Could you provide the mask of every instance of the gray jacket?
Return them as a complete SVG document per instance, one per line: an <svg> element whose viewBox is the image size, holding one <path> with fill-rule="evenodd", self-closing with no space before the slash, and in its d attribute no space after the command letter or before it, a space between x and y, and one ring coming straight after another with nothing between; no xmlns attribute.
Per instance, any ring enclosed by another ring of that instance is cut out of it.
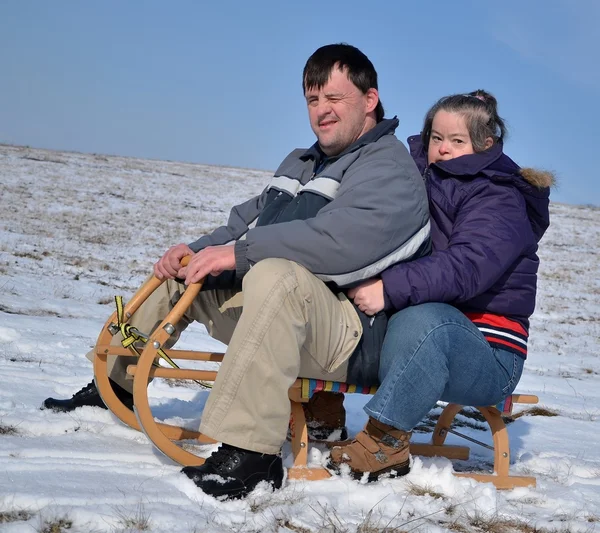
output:
<svg viewBox="0 0 600 533"><path fill-rule="evenodd" d="M227 224L189 245L196 252L207 246L225 244L235 240L236 274L238 280L259 260L272 257L284 258L299 263L327 283L335 291L351 287L377 275L392 264L416 258L429 252L429 221L428 204L423 180L406 148L393 134L398 124L397 119L388 119L379 123L338 156L327 158L316 145L307 150L294 150L280 165L271 182L261 194L232 209ZM365 386L377 383L378 358L387 320L384 312L372 319L357 309L363 324L363 337L350 362L348 381ZM213 280L207 280L207 288L217 288L232 284L234 279L223 275Z"/></svg>

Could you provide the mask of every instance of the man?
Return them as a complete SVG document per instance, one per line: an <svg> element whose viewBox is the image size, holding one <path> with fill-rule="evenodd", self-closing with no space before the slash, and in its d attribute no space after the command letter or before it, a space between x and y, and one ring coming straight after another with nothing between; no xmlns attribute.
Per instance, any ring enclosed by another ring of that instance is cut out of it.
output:
<svg viewBox="0 0 600 533"><path fill-rule="evenodd" d="M172 246L154 266L154 275L166 281L130 320L141 332L151 330L168 312L187 285L207 277L203 289L182 320L171 342L192 319L205 323L210 334L229 345L203 413L200 431L224 444L201 466L182 469L203 491L214 496L243 497L263 480L279 488L284 477L280 449L285 439L290 413L288 390L298 376L347 381L368 386L377 382L378 358L387 320L385 313L367 317L347 297L344 290L374 276L391 264L419 257L429 251L428 205L422 178L403 144L393 135L398 119L385 119L377 88L377 74L371 62L361 51L345 43L321 47L309 59L303 71L303 86L310 122L318 141L309 150L294 150L281 164L264 193L232 209L228 223L193 243ZM109 374L123 398L131 386L124 378L127 359L118 357ZM71 400L46 400L46 407L66 410L82 404L75 394ZM94 384L79 392L87 399L94 397ZM180 262L184 256L192 256L187 267L181 268Z"/></svg>

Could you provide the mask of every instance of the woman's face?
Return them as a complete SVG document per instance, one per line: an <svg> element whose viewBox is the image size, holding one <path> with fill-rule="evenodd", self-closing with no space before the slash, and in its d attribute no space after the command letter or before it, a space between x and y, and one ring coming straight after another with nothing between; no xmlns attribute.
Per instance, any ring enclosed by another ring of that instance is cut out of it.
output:
<svg viewBox="0 0 600 533"><path fill-rule="evenodd" d="M428 164L436 163L436 162L449 160L464 155L473 154L474 150L464 117L460 114L441 110L435 114L432 124L432 128L428 148Z"/></svg>

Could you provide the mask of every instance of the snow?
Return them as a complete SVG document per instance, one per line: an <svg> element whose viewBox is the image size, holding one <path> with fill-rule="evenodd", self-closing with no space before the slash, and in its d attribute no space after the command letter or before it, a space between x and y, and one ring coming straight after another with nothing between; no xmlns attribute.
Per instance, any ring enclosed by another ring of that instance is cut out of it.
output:
<svg viewBox="0 0 600 533"><path fill-rule="evenodd" d="M205 495L140 433L124 426L106 410L85 407L63 415L38 408L47 396L68 397L92 379L91 366L84 355L92 346L112 307L115 293L129 298L150 271L152 263L172 244L191 241L226 221L230 206L257 194L269 182L269 173L261 171L0 146L0 532L42 531L263 532L422 531L593 531L600 528L600 386L600 208L552 204L552 226L542 242L538 308L533 318L528 362L517 391L539 395L541 407L558 416L521 416L510 425L512 473L537 476L537 487L498 492L492 485L452 476L453 465L447 459L413 457L409 476L366 484L343 476L315 482L287 481L274 493L261 486L246 500L221 502ZM208 393L197 386L156 380L149 389L156 418L196 429ZM225 346L207 336L205 328L195 324L185 332L178 348L223 351ZM360 431L366 420L363 395L349 395L346 399L350 435ZM462 470L488 468L493 460L492 451L475 446L468 463L453 466ZM480 423L474 422L460 431L479 440L491 441ZM325 448L310 447L310 463L323 462ZM283 451L286 466L292 463L288 444ZM417 433L416 440L427 441L428 433ZM448 442L463 443L452 435Z"/></svg>

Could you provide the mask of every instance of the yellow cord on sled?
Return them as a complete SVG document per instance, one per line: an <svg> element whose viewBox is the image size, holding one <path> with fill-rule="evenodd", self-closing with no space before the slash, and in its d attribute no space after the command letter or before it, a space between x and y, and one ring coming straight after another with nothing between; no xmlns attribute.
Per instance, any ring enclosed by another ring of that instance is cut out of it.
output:
<svg viewBox="0 0 600 533"><path fill-rule="evenodd" d="M147 342L150 337L137 329L124 321L124 308L122 296L115 296L115 300L117 313L117 325L123 338L121 342L122 347L130 349L138 358L141 354L135 345L136 341ZM166 354L162 348L157 350L157 354L173 368L177 369L181 368ZM193 380L198 384L208 388L212 388L211 382ZM160 365L154 360L153 366L159 367Z"/></svg>

